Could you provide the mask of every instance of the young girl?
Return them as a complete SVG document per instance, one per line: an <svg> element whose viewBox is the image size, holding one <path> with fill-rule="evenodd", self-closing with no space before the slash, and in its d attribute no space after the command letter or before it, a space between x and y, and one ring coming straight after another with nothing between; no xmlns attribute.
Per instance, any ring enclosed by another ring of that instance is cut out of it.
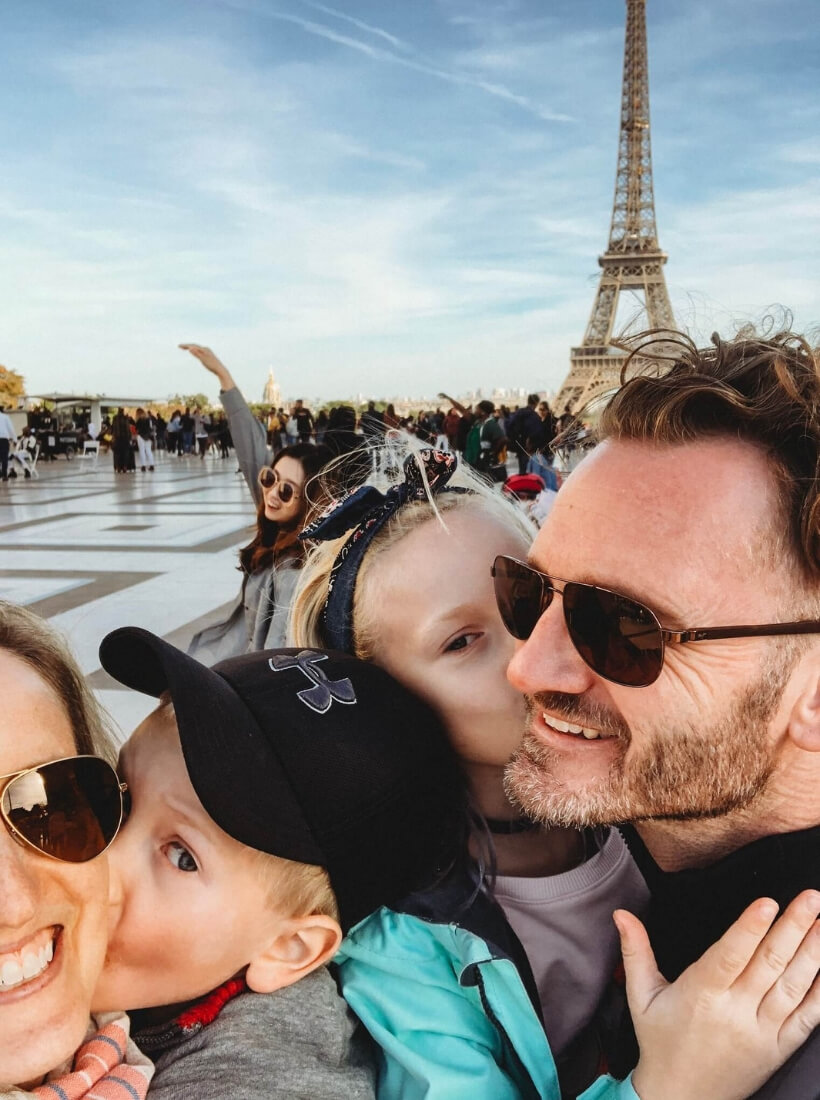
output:
<svg viewBox="0 0 820 1100"><path fill-rule="evenodd" d="M533 532L521 512L465 469L456 469L455 457L425 450L405 462L405 482L382 494L372 486L359 490L304 532L311 539L331 539L313 550L301 574L290 623L290 644L341 649L379 664L438 708L466 774L477 817L470 846L457 870L435 889L408 898L401 906L381 910L349 932L337 958L344 995L381 1047L380 1095L386 1098L504 1098L576 1096L596 1077L602 1056L595 1018L619 956L612 911L620 907L640 913L647 890L617 831L544 830L517 816L503 792L503 771L523 728L524 701L505 679L514 646L496 610L489 565L496 553L525 557Z"/></svg>
<svg viewBox="0 0 820 1100"><path fill-rule="evenodd" d="M238 598L227 619L198 633L191 642L189 652L207 665L247 652L279 646L284 642L288 609L305 553L298 536L312 508L306 485L332 456L326 448L297 443L280 450L269 466L265 429L251 412L230 373L209 348L193 344L179 345L192 354L220 379L220 397L228 417L229 427L239 464L258 509L256 531L253 540L239 552L243 580Z"/></svg>

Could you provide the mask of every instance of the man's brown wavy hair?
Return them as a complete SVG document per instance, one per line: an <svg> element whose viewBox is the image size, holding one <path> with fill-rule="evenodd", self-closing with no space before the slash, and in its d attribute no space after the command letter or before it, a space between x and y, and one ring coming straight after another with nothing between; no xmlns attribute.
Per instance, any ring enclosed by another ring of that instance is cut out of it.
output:
<svg viewBox="0 0 820 1100"><path fill-rule="evenodd" d="M683 444L713 437L735 438L756 444L766 450L780 489L788 546L804 578L814 586L820 583L820 353L801 336L788 331L762 336L745 329L736 339L724 341L715 332L711 346L700 349L684 334L653 331L636 336L622 372L622 385L601 415L598 437L668 444Z"/></svg>

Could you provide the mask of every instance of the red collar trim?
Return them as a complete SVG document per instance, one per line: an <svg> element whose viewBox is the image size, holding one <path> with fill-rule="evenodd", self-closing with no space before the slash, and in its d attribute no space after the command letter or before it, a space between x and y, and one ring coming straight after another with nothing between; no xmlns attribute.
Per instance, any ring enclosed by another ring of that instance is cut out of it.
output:
<svg viewBox="0 0 820 1100"><path fill-rule="evenodd" d="M246 980L242 977L231 979L213 991L195 1005L180 1014L174 1022L185 1031L202 1028L213 1022L227 1003L247 989Z"/></svg>

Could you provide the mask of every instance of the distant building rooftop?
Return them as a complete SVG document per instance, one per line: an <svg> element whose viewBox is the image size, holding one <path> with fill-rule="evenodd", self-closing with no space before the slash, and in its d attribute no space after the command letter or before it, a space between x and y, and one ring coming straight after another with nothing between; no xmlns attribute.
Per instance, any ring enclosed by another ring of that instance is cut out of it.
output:
<svg viewBox="0 0 820 1100"><path fill-rule="evenodd" d="M75 394L54 392L41 394L28 394L24 396L27 402L48 401L54 404L65 404L98 403L102 406L108 407L119 406L145 406L165 403L164 399L141 397L123 397L109 396L105 394Z"/></svg>

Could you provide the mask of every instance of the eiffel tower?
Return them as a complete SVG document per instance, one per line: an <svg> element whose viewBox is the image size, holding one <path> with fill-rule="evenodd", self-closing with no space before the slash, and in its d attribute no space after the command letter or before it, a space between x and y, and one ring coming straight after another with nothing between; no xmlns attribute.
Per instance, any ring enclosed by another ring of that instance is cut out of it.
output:
<svg viewBox="0 0 820 1100"><path fill-rule="evenodd" d="M596 297L582 344L571 349L570 370L557 396L554 409L559 416L568 405L575 412L596 396L618 386L625 353L611 347L620 291L641 291L643 296L640 328L676 328L663 272L667 256L659 247L655 217L650 140L648 69L645 10L646 0L626 0L627 13L618 159L613 210L608 248L598 261L602 270Z"/></svg>

